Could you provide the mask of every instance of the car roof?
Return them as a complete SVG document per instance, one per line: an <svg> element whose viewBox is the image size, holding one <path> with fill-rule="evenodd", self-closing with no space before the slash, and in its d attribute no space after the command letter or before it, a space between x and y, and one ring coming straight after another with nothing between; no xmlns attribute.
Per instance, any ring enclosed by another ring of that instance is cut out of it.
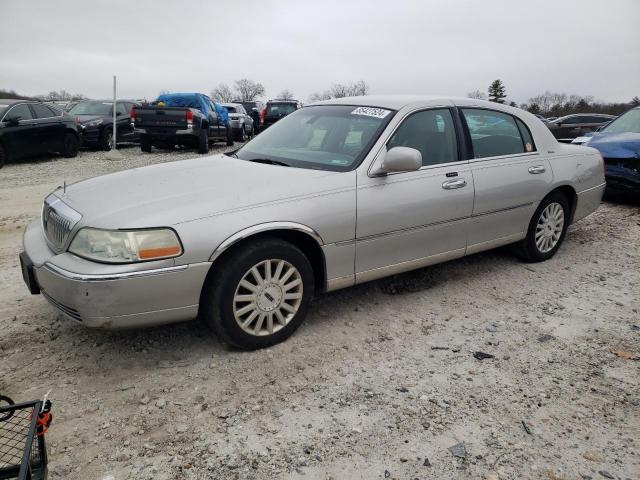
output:
<svg viewBox="0 0 640 480"><path fill-rule="evenodd" d="M271 99L266 103L299 103L299 101L298 100L288 99Z"/></svg>
<svg viewBox="0 0 640 480"><path fill-rule="evenodd" d="M5 105L12 105L18 103L24 102L37 103L41 103L36 100L18 99L0 99L0 104Z"/></svg>

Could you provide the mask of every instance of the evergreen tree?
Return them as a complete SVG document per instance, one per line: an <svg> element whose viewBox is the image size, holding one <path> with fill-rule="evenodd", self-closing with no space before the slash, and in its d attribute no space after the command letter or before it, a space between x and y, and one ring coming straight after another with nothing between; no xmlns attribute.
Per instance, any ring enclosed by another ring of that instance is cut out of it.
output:
<svg viewBox="0 0 640 480"><path fill-rule="evenodd" d="M497 79L491 83L488 89L489 102L490 101L497 103L504 103L504 99L506 98L506 89L504 85L500 79Z"/></svg>

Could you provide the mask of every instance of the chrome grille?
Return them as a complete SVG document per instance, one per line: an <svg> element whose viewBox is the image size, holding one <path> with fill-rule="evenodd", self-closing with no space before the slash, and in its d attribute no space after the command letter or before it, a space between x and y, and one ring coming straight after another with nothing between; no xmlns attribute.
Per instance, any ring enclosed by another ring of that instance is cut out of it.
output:
<svg viewBox="0 0 640 480"><path fill-rule="evenodd" d="M45 200L42 213L42 221L43 227L47 241L52 248L57 251L62 250L65 245L69 235L73 228L81 218L80 214L64 203L57 197L53 195L49 195Z"/></svg>

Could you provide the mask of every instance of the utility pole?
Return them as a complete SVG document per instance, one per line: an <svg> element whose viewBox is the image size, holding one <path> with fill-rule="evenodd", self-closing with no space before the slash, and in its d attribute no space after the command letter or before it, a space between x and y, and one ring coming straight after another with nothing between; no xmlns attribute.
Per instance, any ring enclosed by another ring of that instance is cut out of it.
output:
<svg viewBox="0 0 640 480"><path fill-rule="evenodd" d="M114 74L113 79L113 92L112 117L113 121L112 138L112 145L111 150L106 153L105 157L109 160L122 160L123 157L121 153L117 151L117 129L116 116L117 118L116 109L117 94L116 81L116 77Z"/></svg>

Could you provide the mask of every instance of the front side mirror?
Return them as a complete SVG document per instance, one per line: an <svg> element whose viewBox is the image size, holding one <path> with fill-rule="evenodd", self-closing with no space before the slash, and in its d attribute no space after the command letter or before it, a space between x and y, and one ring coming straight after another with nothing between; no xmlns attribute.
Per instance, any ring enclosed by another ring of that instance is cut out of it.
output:
<svg viewBox="0 0 640 480"><path fill-rule="evenodd" d="M419 170L422 166L422 156L419 150L408 147L398 146L392 148L385 152L382 160L378 165L371 173L375 176L382 175L393 172L403 172Z"/></svg>

